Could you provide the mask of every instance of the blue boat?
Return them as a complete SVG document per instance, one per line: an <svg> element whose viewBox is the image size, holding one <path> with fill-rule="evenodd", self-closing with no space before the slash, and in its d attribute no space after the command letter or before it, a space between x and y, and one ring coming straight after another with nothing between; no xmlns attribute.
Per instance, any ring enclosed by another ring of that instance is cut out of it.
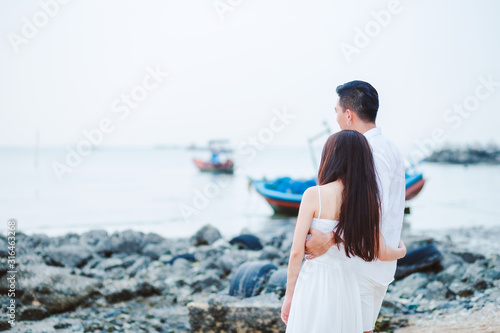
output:
<svg viewBox="0 0 500 333"><path fill-rule="evenodd" d="M297 215L304 191L308 188L317 184L317 178L305 179L293 179L290 177L282 177L271 180L252 180L251 183L259 194L263 196L273 209L276 214L285 215ZM422 173L411 170L407 170L405 175L406 181L406 201L414 198L421 190L425 184L425 180Z"/></svg>

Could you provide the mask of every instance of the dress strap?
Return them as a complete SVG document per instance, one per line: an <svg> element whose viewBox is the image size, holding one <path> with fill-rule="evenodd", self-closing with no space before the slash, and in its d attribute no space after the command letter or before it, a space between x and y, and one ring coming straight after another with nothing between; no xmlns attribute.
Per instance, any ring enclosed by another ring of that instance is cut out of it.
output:
<svg viewBox="0 0 500 333"><path fill-rule="evenodd" d="M321 211L321 196L320 191L320 187L318 184L318 188L319 202L319 206L318 219L320 219Z"/></svg>

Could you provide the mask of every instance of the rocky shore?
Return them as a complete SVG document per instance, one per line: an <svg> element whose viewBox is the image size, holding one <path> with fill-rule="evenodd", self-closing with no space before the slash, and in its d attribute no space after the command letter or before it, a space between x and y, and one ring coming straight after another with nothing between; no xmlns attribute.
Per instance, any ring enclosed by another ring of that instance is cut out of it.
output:
<svg viewBox="0 0 500 333"><path fill-rule="evenodd" d="M478 147L455 148L446 148L433 152L426 160L429 162L460 164L476 164L481 163L496 164L500 164L500 148L495 145L490 145L485 147L477 146Z"/></svg>
<svg viewBox="0 0 500 333"><path fill-rule="evenodd" d="M101 230L55 237L17 234L17 251L16 322L14 332L284 332L285 327L279 316L286 275L286 267L293 234L293 228L270 235L251 235L243 230L241 237L229 240L223 238L217 229L207 225L189 239L168 239L152 233L146 234L132 230L110 234ZM389 288L377 325L378 332L385 331L417 332L427 319L444 323L458 313L464 316L475 313L497 313L500 306L500 227L486 229L480 228L425 232L406 232L403 236L409 251L431 245L439 251L440 257L429 266L414 272L398 270L398 279ZM8 269L5 237L0 237L1 312L0 330L9 330L8 304L6 273Z"/></svg>

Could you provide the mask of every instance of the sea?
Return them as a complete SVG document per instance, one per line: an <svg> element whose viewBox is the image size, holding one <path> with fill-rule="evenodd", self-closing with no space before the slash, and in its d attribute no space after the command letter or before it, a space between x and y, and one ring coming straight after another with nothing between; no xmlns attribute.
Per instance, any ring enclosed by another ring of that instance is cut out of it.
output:
<svg viewBox="0 0 500 333"><path fill-rule="evenodd" d="M304 179L314 178L321 151L310 152L307 147L255 147L255 151L233 156L236 166L234 175L218 175L200 172L193 163L193 158L210 159L207 151L167 148L105 148L92 151L86 156L68 166L66 148L0 148L0 232L6 233L9 220L16 219L17 230L29 234L41 233L53 236L102 229L112 232L130 229L145 232L154 232L168 238L189 237L205 224L212 224L227 238L245 232L270 233L280 229L293 229L296 217L276 216L266 201L249 185L251 180L287 176ZM426 180L425 186L417 197L407 202L411 213L405 217L405 224L413 230L425 230L500 225L500 165L455 165L424 162L417 166ZM56 172L54 165L68 167L63 174Z"/></svg>

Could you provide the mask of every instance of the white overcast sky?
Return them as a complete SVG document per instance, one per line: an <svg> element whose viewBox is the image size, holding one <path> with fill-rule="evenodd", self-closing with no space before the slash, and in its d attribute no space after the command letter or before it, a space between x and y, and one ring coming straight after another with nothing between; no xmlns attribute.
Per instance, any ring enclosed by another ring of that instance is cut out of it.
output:
<svg viewBox="0 0 500 333"><path fill-rule="evenodd" d="M104 137L104 145L115 146L204 143L210 138L229 138L236 144L268 127L275 109L285 108L296 116L284 130L276 134L270 145L306 145L306 138L321 130L321 122L326 119L334 130L338 129L335 119L336 85L355 79L366 80L374 85L380 96L378 125L403 148L429 138L435 128L443 128L448 142L500 142L499 120L500 86L479 104L475 111L455 119L453 127L443 120L443 114L475 93L481 77L500 82L499 1L429 0L401 1L401 11L391 16L391 21L348 63L339 46L343 43L354 44L356 28L364 29L375 21L372 12L387 9L389 1L274 0L231 1L235 6L220 18L212 0L74 0L60 6L56 14L15 52L9 38L13 34L21 36L26 19L33 23L33 16L40 18L41 4L56 0L4 0L0 5L0 146L30 146L35 143L36 131L40 132L40 144L46 146L73 146L83 139L82 130L95 128L103 118L111 118L115 129ZM171 74L123 120L111 111L113 102L142 82L148 65L167 71Z"/></svg>

